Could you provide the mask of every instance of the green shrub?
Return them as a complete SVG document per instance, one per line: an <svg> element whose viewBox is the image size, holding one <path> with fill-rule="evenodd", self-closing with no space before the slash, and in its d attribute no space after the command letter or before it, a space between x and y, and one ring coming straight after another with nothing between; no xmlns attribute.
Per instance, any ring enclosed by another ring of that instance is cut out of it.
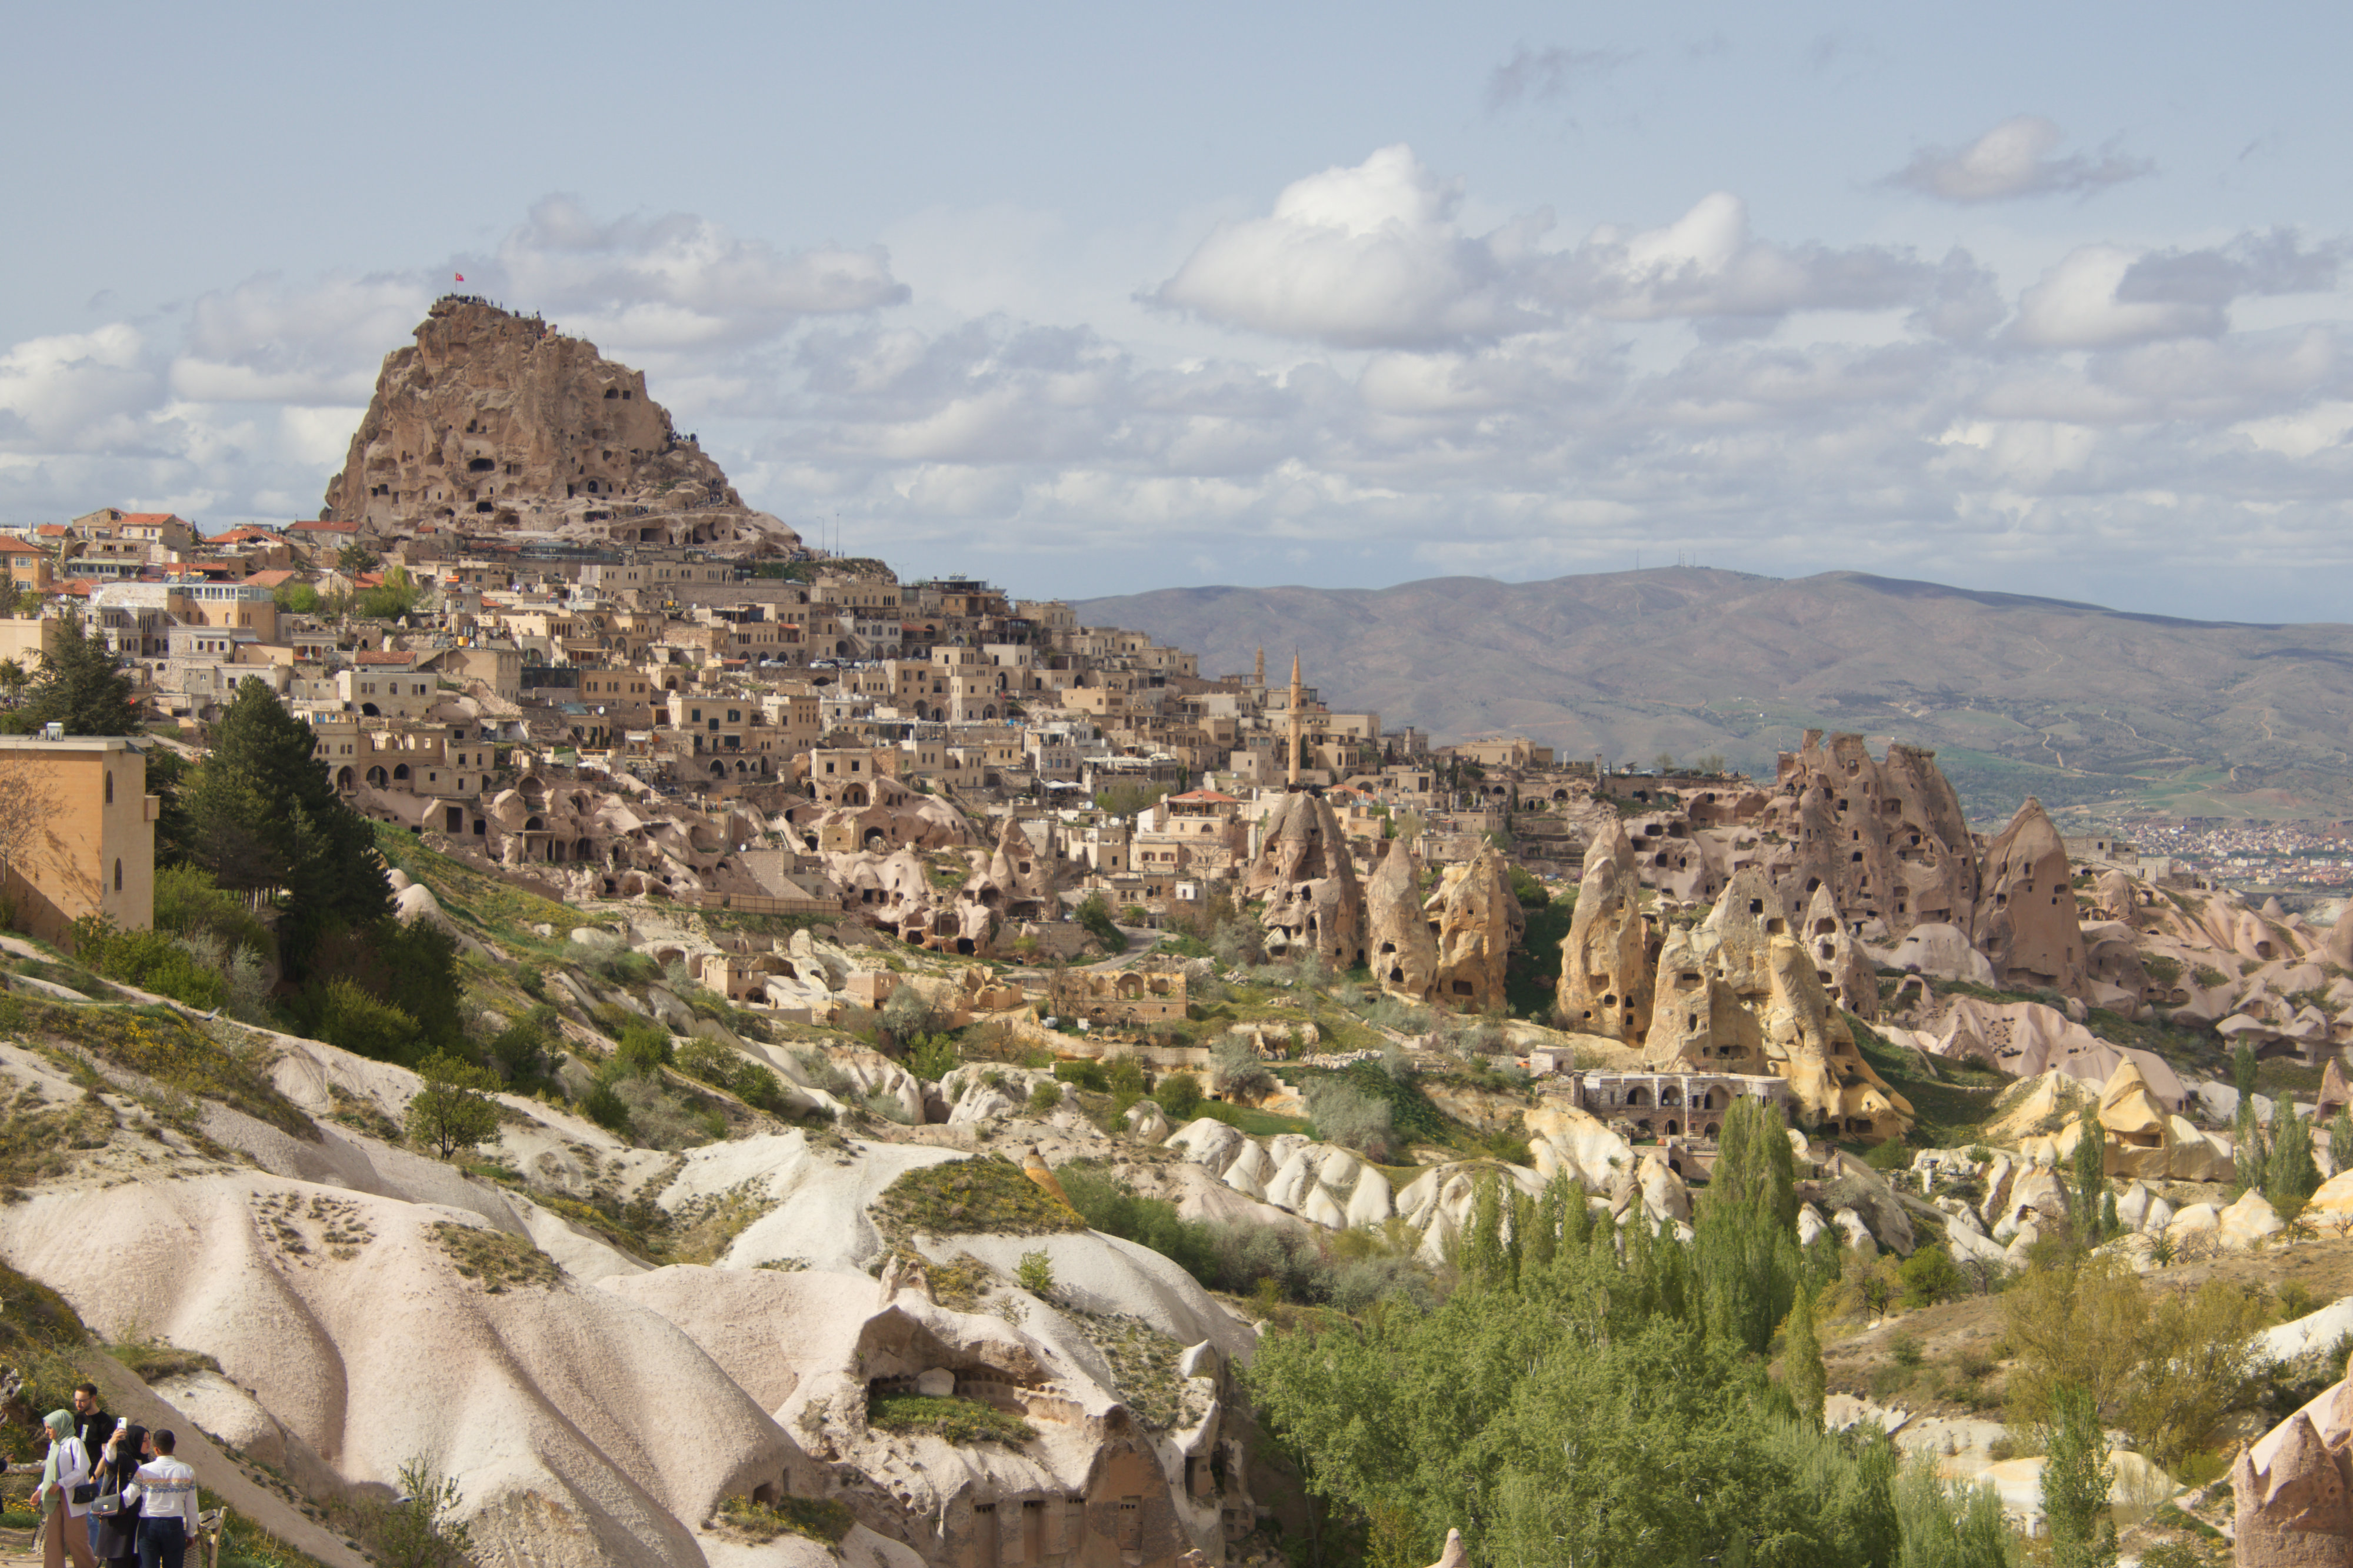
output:
<svg viewBox="0 0 2353 1568"><path fill-rule="evenodd" d="M839 1543L856 1523L848 1507L836 1500L786 1497L772 1504L739 1496L723 1498L718 1511L723 1523L764 1544L785 1533L797 1534L829 1545Z"/></svg>
<svg viewBox="0 0 2353 1568"><path fill-rule="evenodd" d="M1102 1064L1092 1061L1058 1062L1052 1069L1056 1079L1085 1089L1102 1093L1112 1092L1112 1084Z"/></svg>
<svg viewBox="0 0 2353 1568"><path fill-rule="evenodd" d="M610 1084L600 1080L593 1083L575 1101L575 1109L593 1121L611 1131L627 1136L632 1128L629 1110Z"/></svg>
<svg viewBox="0 0 2353 1568"><path fill-rule="evenodd" d="M318 1004L317 1037L357 1055L399 1063L411 1058L423 1042L417 1021L402 1009L381 1000L353 981L338 977L327 983Z"/></svg>
<svg viewBox="0 0 2353 1568"><path fill-rule="evenodd" d="M909 1394L876 1393L870 1397L868 1417L871 1426L888 1432L935 1434L953 1444L966 1445L990 1441L1016 1447L1034 1440L1038 1433L1023 1420L976 1401L957 1397L937 1398Z"/></svg>
<svg viewBox="0 0 2353 1568"><path fill-rule="evenodd" d="M1020 1288L1042 1299L1050 1297L1056 1282L1050 1257L1046 1251L1039 1249L1024 1253L1018 1260L1016 1271L1016 1279Z"/></svg>
<svg viewBox="0 0 2353 1568"><path fill-rule="evenodd" d="M1039 1081L1032 1088L1028 1106L1034 1115L1046 1115L1060 1108L1063 1100L1063 1090L1058 1082Z"/></svg>
<svg viewBox="0 0 2353 1568"><path fill-rule="evenodd" d="M962 1057L953 1036L943 1031L916 1037L911 1044L906 1061L907 1069L920 1079L928 1082L937 1082L962 1063Z"/></svg>
<svg viewBox="0 0 2353 1568"><path fill-rule="evenodd" d="M1905 1308L1917 1310L1959 1298L1967 1288L1964 1277L1949 1252L1942 1247L1927 1246L1919 1247L1900 1268Z"/></svg>
<svg viewBox="0 0 2353 1568"><path fill-rule="evenodd" d="M1173 1122L1180 1125L1193 1119L1197 1114L1202 1097L1198 1080L1191 1072L1180 1070L1163 1076L1154 1096Z"/></svg>
<svg viewBox="0 0 2353 1568"><path fill-rule="evenodd" d="M670 1063L673 1054L673 1038L666 1028L649 1022L635 1021L624 1027L616 1042L613 1058L618 1070L641 1078L656 1076L661 1068Z"/></svg>
<svg viewBox="0 0 2353 1568"><path fill-rule="evenodd" d="M1018 1166L996 1157L952 1161L906 1171L891 1184L869 1212L886 1239L903 1242L918 1233L934 1235L974 1234L1041 1235L1085 1228L1085 1221L1030 1181Z"/></svg>
<svg viewBox="0 0 2353 1568"><path fill-rule="evenodd" d="M1126 952L1127 941L1110 908L1100 893L1089 895L1073 911L1073 919L1089 931L1103 947L1106 953L1116 954Z"/></svg>

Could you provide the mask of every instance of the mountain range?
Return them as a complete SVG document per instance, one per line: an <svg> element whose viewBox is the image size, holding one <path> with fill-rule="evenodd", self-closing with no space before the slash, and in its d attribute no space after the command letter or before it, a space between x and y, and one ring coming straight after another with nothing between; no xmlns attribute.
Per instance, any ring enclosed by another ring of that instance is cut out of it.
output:
<svg viewBox="0 0 2353 1568"><path fill-rule="evenodd" d="M2353 626L2204 622L1841 571L1790 580L1681 566L1513 584L1475 577L1430 578L1380 590L1192 587L1083 601L1075 605L1085 623L1134 628L1201 653L1205 675L1248 669L1261 647L1277 680L1295 648L1324 702L1338 711L1378 710L1384 727L1418 726L1439 742L1515 733L1555 747L1561 757L1651 766L1662 753L1686 763L1709 755L1769 777L1776 752L1795 748L1805 728L1852 731L1933 747L1975 819L2005 818L2026 793L2080 822L2151 816L2335 819L2353 815Z"/></svg>

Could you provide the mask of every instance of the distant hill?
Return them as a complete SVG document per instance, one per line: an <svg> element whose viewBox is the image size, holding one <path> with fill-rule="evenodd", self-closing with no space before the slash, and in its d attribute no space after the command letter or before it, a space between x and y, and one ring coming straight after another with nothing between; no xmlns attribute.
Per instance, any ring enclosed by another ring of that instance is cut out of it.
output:
<svg viewBox="0 0 2353 1568"><path fill-rule="evenodd" d="M1570 757L1641 763L1715 753L1757 773L1810 726L1933 745L1975 819L2004 818L2027 792L2077 818L2141 816L2343 818L2353 809L2353 626L2208 623L2121 612L2089 605L1841 573L1784 580L1700 568L1668 568L1513 584L1467 577L1430 579L1383 590L1189 588L1085 601L1075 606L1086 623L1135 628L1201 653L1205 675L1247 669L1261 645L1278 679L1296 647L1310 681L1336 710L1377 709L1385 726L1417 725L1442 742L1499 732L1524 734Z"/></svg>

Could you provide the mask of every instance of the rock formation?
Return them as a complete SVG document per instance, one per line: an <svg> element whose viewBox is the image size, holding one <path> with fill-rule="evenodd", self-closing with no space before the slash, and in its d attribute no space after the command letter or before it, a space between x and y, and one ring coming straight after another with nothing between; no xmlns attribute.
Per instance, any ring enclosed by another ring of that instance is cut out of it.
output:
<svg viewBox="0 0 2353 1568"><path fill-rule="evenodd" d="M1632 846L1614 820L1597 836L1588 852L1570 931L1562 944L1562 964L1555 1007L1556 1020L1564 1029L1640 1044L1650 1017L1651 975L1647 923L1641 912Z"/></svg>
<svg viewBox="0 0 2353 1568"><path fill-rule="evenodd" d="M1761 1075L1770 1070L1764 1053L1759 1019L1717 970L1722 945L1713 930L1678 927L1665 938L1657 968L1651 1019L1643 1043L1645 1066L1655 1069Z"/></svg>
<svg viewBox="0 0 2353 1568"><path fill-rule="evenodd" d="M1263 923L1270 954L1296 958L1312 953L1335 969L1348 969L1366 962L1363 897L1345 836L1329 802L1317 793L1296 789L1284 795L1266 821L1261 848L1244 880L1248 896L1266 898Z"/></svg>
<svg viewBox="0 0 2353 1568"><path fill-rule="evenodd" d="M2353 1560L2353 1496L2349 1496L2346 1475L2353 1436L2352 1387L2341 1381L2238 1456L2230 1478L2236 1502L2235 1560L2243 1568L2343 1568Z"/></svg>
<svg viewBox="0 0 2353 1568"><path fill-rule="evenodd" d="M2005 989L2052 989L2070 995L2081 993L2085 980L2084 952L2064 843L2035 796L2029 796L2007 827L1989 845L1985 855L1983 884L1971 929L1974 944L1988 956Z"/></svg>
<svg viewBox="0 0 2353 1568"><path fill-rule="evenodd" d="M1488 845L1466 866L1450 868L1440 887L1424 907L1439 920L1435 997L1445 1006L1469 1012L1482 1012L1505 1005L1504 984L1507 962L1525 926L1525 916L1511 886L1504 852Z"/></svg>
<svg viewBox="0 0 2353 1568"><path fill-rule="evenodd" d="M416 332L416 344L389 353L342 470L330 481L322 519L355 522L373 539L406 535L430 525L559 533L575 542L791 550L798 537L775 519L746 508L718 466L647 395L643 374L599 356L594 345L483 302L448 297L435 303Z"/></svg>
<svg viewBox="0 0 2353 1568"><path fill-rule="evenodd" d="M1780 756L1774 805L1767 819L1788 841L1766 861L1765 869L1785 898L1781 914L1795 919L1816 890L1828 888L1837 908L1862 922L1874 942L1899 938L1915 924L1937 921L1967 926L1978 900L1979 878L1973 843L1956 794L1934 763L1934 752L1892 743L1883 762L1872 759L1860 735L1808 731L1799 752Z"/></svg>
<svg viewBox="0 0 2353 1568"><path fill-rule="evenodd" d="M1866 1021L1876 1021L1880 1012L1877 973L1874 966L1842 921L1827 886L1816 889L1805 918L1805 941L1814 958L1819 976L1838 1005Z"/></svg>
<svg viewBox="0 0 2353 1568"><path fill-rule="evenodd" d="M1419 863L1404 837L1390 840L1385 857L1366 889L1366 902L1371 966L1376 981L1388 993L1416 1004L1428 1000L1438 970L1438 945L1424 910L1419 882Z"/></svg>
<svg viewBox="0 0 2353 1568"><path fill-rule="evenodd" d="M1842 1015L1831 1005L1810 954L1789 937L1775 937L1770 951L1773 990L1762 1021L1766 1053L1775 1070L1788 1082L1792 1100L1808 1123L1835 1129L1840 1135L1880 1139L1900 1136L1911 1125L1912 1106L1891 1089L1862 1058Z"/></svg>

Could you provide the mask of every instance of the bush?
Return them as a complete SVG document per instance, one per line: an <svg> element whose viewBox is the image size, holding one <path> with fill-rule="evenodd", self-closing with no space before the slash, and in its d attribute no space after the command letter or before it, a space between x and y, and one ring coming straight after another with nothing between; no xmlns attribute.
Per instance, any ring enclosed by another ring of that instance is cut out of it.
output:
<svg viewBox="0 0 2353 1568"><path fill-rule="evenodd" d="M1934 1245L1921 1247L1900 1267L1905 1305L1908 1310L1917 1310L1957 1299L1964 1293L1967 1282L1947 1249Z"/></svg>
<svg viewBox="0 0 2353 1568"><path fill-rule="evenodd" d="M316 1031L318 1037L356 1054L385 1061L400 1062L410 1059L422 1045L422 1034L415 1019L401 1008L382 1001L353 981L339 977L328 982L318 1000Z"/></svg>
<svg viewBox="0 0 2353 1568"><path fill-rule="evenodd" d="M1038 1433L1024 1421L977 1401L956 1397L936 1398L914 1394L877 1393L870 1396L868 1417L871 1426L889 1432L936 1434L952 1444L967 1445L991 1441L1017 1447L1033 1440Z"/></svg>
<svg viewBox="0 0 2353 1568"><path fill-rule="evenodd" d="M1042 1299L1050 1299L1056 1284L1050 1256L1045 1251L1041 1249L1024 1253L1017 1263L1016 1280L1021 1289Z"/></svg>
<svg viewBox="0 0 2353 1568"><path fill-rule="evenodd" d="M1073 910L1073 919L1089 931L1109 954L1124 953L1127 949L1127 938L1119 929L1114 916L1101 893L1091 895Z"/></svg>
<svg viewBox="0 0 2353 1568"><path fill-rule="evenodd" d="M472 1149L498 1135L498 1107L486 1095L497 1086L494 1077L485 1069L437 1052L417 1068L421 1085L406 1108L405 1122L410 1140L446 1160L459 1150Z"/></svg>
<svg viewBox="0 0 2353 1568"><path fill-rule="evenodd" d="M381 1506L364 1529L377 1561L390 1568L456 1568L470 1561L471 1544L467 1525L448 1518L461 1502L458 1482L438 1473L429 1460L420 1455L399 1467L399 1498Z"/></svg>
<svg viewBox="0 0 2353 1568"><path fill-rule="evenodd" d="M652 1077L671 1061L674 1048L672 1037L665 1027L650 1023L632 1022L622 1029L615 1046L613 1060L617 1069L639 1078Z"/></svg>
<svg viewBox="0 0 2353 1568"><path fill-rule="evenodd" d="M1278 1080L1258 1056L1254 1047L1243 1037L1229 1036L1221 1038L1212 1050L1214 1079L1222 1097L1236 1100L1261 1099L1274 1090Z"/></svg>
<svg viewBox="0 0 2353 1568"><path fill-rule="evenodd" d="M1055 1079L1100 1094L1112 1092L1111 1082L1102 1065L1094 1061L1058 1062L1052 1069Z"/></svg>
<svg viewBox="0 0 2353 1568"><path fill-rule="evenodd" d="M1391 1104L1366 1092L1357 1082L1339 1075L1319 1075L1306 1080L1303 1089L1317 1139L1352 1148L1380 1163L1393 1163L1398 1146Z"/></svg>
<svg viewBox="0 0 2353 1568"><path fill-rule="evenodd" d="M953 1036L943 1031L917 1037L912 1043L906 1062L909 1071L923 1081L937 1082L962 1063L962 1057Z"/></svg>
<svg viewBox="0 0 2353 1568"><path fill-rule="evenodd" d="M1194 1119L1203 1098L1198 1080L1190 1072L1181 1070L1163 1076L1154 1096L1173 1122L1180 1125Z"/></svg>
<svg viewBox="0 0 2353 1568"><path fill-rule="evenodd" d="M600 1080L593 1083L575 1101L575 1108L591 1121L613 1131L628 1137L631 1129L631 1120L628 1107L609 1084Z"/></svg>
<svg viewBox="0 0 2353 1568"><path fill-rule="evenodd" d="M1033 1114L1045 1115L1060 1108L1063 1100L1063 1091L1058 1082L1041 1081L1033 1086L1028 1105Z"/></svg>

